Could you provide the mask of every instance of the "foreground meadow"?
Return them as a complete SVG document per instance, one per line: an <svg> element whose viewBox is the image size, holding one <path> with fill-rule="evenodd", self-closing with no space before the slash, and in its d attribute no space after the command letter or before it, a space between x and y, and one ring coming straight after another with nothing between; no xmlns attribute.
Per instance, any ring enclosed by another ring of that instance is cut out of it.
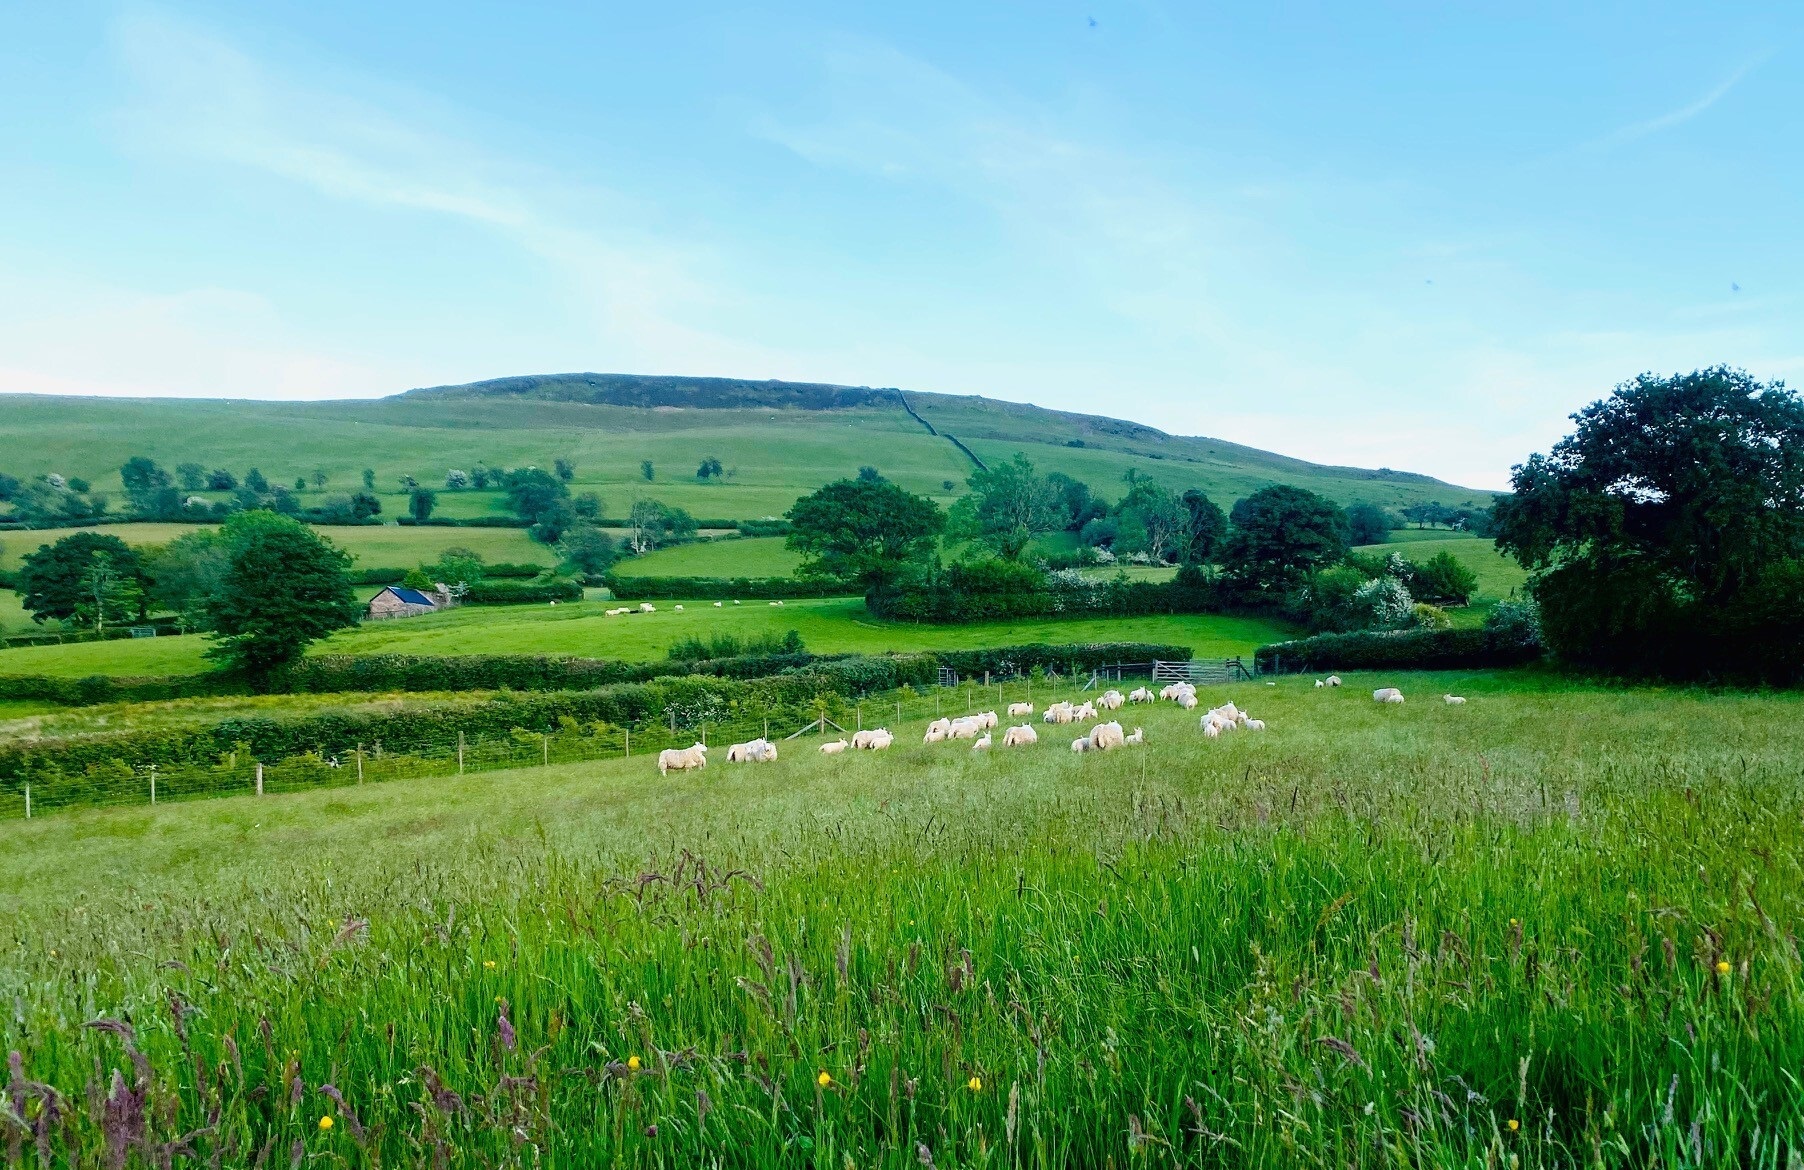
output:
<svg viewBox="0 0 1804 1170"><path fill-rule="evenodd" d="M1794 933L1804 907L1798 698L1589 688L1537 675L1354 677L1338 692L1293 679L1205 694L1251 707L1272 729L1206 741L1175 706L1123 712L1148 730L1145 749L1075 756L1050 728L1036 747L981 754L902 731L891 752L823 757L798 740L776 762L660 778L643 759L55 817L0 826L1 1043L18 1054L0 1127L20 1159L275 1164L918 1166L1110 1165L1785 1165L1804 1135L1804 1027ZM1368 693L1380 681L1405 686L1410 704L1379 708Z"/></svg>

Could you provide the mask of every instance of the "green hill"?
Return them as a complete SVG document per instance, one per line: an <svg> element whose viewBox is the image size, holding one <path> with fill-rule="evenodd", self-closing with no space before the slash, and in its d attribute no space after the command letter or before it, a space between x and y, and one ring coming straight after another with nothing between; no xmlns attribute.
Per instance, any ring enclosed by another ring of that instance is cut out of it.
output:
<svg viewBox="0 0 1804 1170"><path fill-rule="evenodd" d="M1129 468L1175 489L1199 487L1226 505L1260 487L1281 481L1311 488L1344 503L1365 500L1392 506L1435 500L1450 506L1485 506L1490 494L1405 472L1319 465L1210 438L1174 436L1136 423L988 399L817 384L622 375L572 374L524 377L417 390L378 400L309 402L8 396L0 428L0 470L22 478L52 471L89 480L118 499L118 468L130 455L145 454L169 468L186 461L243 473L252 466L280 485L323 468L329 495L359 487L362 468L374 469L387 516L403 513L402 474L437 488L448 470L574 461L577 490L596 491L614 516L644 495L682 506L701 518L738 520L780 515L800 495L869 463L910 489L950 501L975 463L1023 451L1041 468L1082 478L1106 499L1121 495ZM500 512L498 493L440 491L440 515L468 517ZM703 482L693 474L703 457L719 458L728 474ZM646 459L655 467L651 483L640 472Z"/></svg>

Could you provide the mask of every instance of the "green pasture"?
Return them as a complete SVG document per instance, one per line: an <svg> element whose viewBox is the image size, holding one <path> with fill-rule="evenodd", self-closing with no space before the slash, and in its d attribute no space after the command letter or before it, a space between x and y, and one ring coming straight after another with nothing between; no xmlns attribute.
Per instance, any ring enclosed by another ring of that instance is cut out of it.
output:
<svg viewBox="0 0 1804 1170"><path fill-rule="evenodd" d="M684 544L656 550L641 556L623 558L612 570L620 576L692 577L737 577L758 578L791 576L802 561L800 555L786 548L783 537L729 538L728 539Z"/></svg>
<svg viewBox="0 0 1804 1170"><path fill-rule="evenodd" d="M1513 559L1500 552L1489 538L1462 537L1427 540L1401 541L1362 547L1360 552L1386 554L1394 551L1419 564L1442 552L1450 554L1475 573L1478 580L1478 591L1472 599L1475 607L1513 596L1520 596L1527 579L1527 572Z"/></svg>
<svg viewBox="0 0 1804 1170"><path fill-rule="evenodd" d="M523 653L647 660L662 657L676 640L726 631L742 638L798 630L811 651L825 653L978 647L1029 642L1141 641L1190 645L1202 658L1247 655L1259 644L1294 635L1289 626L1264 619L1210 615L1127 618L1043 619L950 626L913 625L872 620L860 599L791 600L779 606L749 601L716 609L707 601L687 602L681 614L668 602L657 602L658 613L604 618L605 602L589 601L553 606L463 608L449 613L367 624L317 643L315 653L373 654L377 653L442 654ZM208 669L202 636L184 636L0 650L0 675L42 674L63 677L187 674Z"/></svg>
<svg viewBox="0 0 1804 1170"><path fill-rule="evenodd" d="M52 1086L68 1117L44 1137L63 1163L106 1164L108 1132L189 1143L194 1162L250 1163L261 1148L320 1164L447 1164L834 1166L1781 1166L1804 1139L1804 1005L1791 925L1804 917L1804 725L1798 696L1587 686L1540 674L1398 675L1206 689L1205 706L1233 698L1270 726L1209 740L1171 703L1122 712L1146 747L1074 755L1063 732L1021 749L923 746L914 720L889 752L820 756L806 740L784 744L779 761L659 777L648 758L54 816L0 825L0 1045L19 1052L20 1083ZM1401 708L1371 702L1377 684L1404 687Z"/></svg>
<svg viewBox="0 0 1804 1170"><path fill-rule="evenodd" d="M8 589L0 589L0 633L7 634L28 632L34 625L29 614L24 610L18 593Z"/></svg>
<svg viewBox="0 0 1804 1170"><path fill-rule="evenodd" d="M532 541L524 529L506 528L401 527L387 524L366 526L318 526L314 530L354 556L357 568L407 568L435 560L446 547L464 547L477 552L489 563L535 563L549 567L558 560L554 551ZM0 568L17 569L24 556L77 531L96 531L116 536L132 547L164 543L203 526L185 524L135 523L103 526L95 529L50 529L16 533L0 533Z"/></svg>
<svg viewBox="0 0 1804 1170"><path fill-rule="evenodd" d="M1403 528L1393 530L1389 536L1388 544L1400 544L1420 542L1451 541L1474 539L1471 534L1463 530L1443 528Z"/></svg>

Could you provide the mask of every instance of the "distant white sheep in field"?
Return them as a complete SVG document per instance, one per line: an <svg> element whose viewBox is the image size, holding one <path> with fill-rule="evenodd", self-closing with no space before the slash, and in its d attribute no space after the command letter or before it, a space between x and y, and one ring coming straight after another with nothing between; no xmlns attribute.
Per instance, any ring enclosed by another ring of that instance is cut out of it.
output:
<svg viewBox="0 0 1804 1170"><path fill-rule="evenodd" d="M1073 721L1073 705L1067 701L1061 701L1048 705L1043 714L1043 722L1049 724L1064 724Z"/></svg>
<svg viewBox="0 0 1804 1170"><path fill-rule="evenodd" d="M852 743L853 748L861 750L883 750L889 748L893 742L893 735L886 729L875 729L860 731L855 734Z"/></svg>
<svg viewBox="0 0 1804 1170"><path fill-rule="evenodd" d="M1159 693L1159 698L1165 700L1180 701L1184 695L1188 694L1193 696L1195 689L1193 685L1187 682L1178 682L1166 685Z"/></svg>
<svg viewBox="0 0 1804 1170"><path fill-rule="evenodd" d="M1341 687L1342 681L1338 675L1331 675L1325 681L1325 685L1329 687Z"/></svg>
<svg viewBox="0 0 1804 1170"><path fill-rule="evenodd" d="M1222 729L1222 725L1205 717L1202 721L1201 725L1203 734L1208 738L1214 739L1220 736Z"/></svg>
<svg viewBox="0 0 1804 1170"><path fill-rule="evenodd" d="M1083 721L1097 718L1097 712L1094 704L1088 701L1080 706L1073 708L1072 717L1074 721Z"/></svg>
<svg viewBox="0 0 1804 1170"><path fill-rule="evenodd" d="M1373 692L1373 699L1377 702L1395 704L1401 704L1405 701L1402 692L1397 688L1379 688Z"/></svg>
<svg viewBox="0 0 1804 1170"><path fill-rule="evenodd" d="M706 768L706 745L698 743L686 749L664 749L659 754L657 762L660 774L665 775L670 771Z"/></svg>
<svg viewBox="0 0 1804 1170"><path fill-rule="evenodd" d="M948 721L948 725L943 727L936 724L929 726L924 733L923 744L930 745L944 741L950 737L950 726Z"/></svg>
<svg viewBox="0 0 1804 1170"><path fill-rule="evenodd" d="M964 717L953 721L947 738L956 739L975 739L985 728L981 720L976 717Z"/></svg>
<svg viewBox="0 0 1804 1170"><path fill-rule="evenodd" d="M681 604L677 604L673 607L675 612L684 612L685 607Z"/></svg>
<svg viewBox="0 0 1804 1170"><path fill-rule="evenodd" d="M1123 706L1126 698L1117 690L1111 689L1106 691L1095 700L1095 706L1100 709L1117 710Z"/></svg>
<svg viewBox="0 0 1804 1170"><path fill-rule="evenodd" d="M1448 694L1443 695L1445 705L1463 705L1468 701L1463 697Z"/></svg>
<svg viewBox="0 0 1804 1170"><path fill-rule="evenodd" d="M761 737L748 742L730 745L727 755L728 762L774 762L777 758L777 749L775 744Z"/></svg>
<svg viewBox="0 0 1804 1170"><path fill-rule="evenodd" d="M656 611L655 606L648 602L642 602L639 606L639 612L644 613L652 613Z"/></svg>
<svg viewBox="0 0 1804 1170"><path fill-rule="evenodd" d="M1000 722L1000 718L994 710L979 713L975 718L979 720L984 728L989 729L993 729L999 726Z"/></svg>
<svg viewBox="0 0 1804 1170"><path fill-rule="evenodd" d="M1074 739L1071 744L1071 751L1075 753L1080 753L1092 750L1093 744L1087 736Z"/></svg>
<svg viewBox="0 0 1804 1170"><path fill-rule="evenodd" d="M986 732L973 743L972 750L977 751L989 750L992 745L992 738L990 733Z"/></svg>
<svg viewBox="0 0 1804 1170"><path fill-rule="evenodd" d="M1323 680L1317 679L1314 683L1314 687L1318 689L1324 688L1325 684Z"/></svg>
<svg viewBox="0 0 1804 1170"><path fill-rule="evenodd" d="M1134 730L1123 738L1123 746L1138 746L1144 743L1144 734L1142 728L1136 727Z"/></svg>
<svg viewBox="0 0 1804 1170"><path fill-rule="evenodd" d="M712 603L714 608L722 608L724 604L720 601L716 601Z"/></svg>
<svg viewBox="0 0 1804 1170"><path fill-rule="evenodd" d="M1157 697L1149 688L1141 687L1132 691L1128 697L1129 702L1134 703L1155 702Z"/></svg>
<svg viewBox="0 0 1804 1170"><path fill-rule="evenodd" d="M1198 701L1193 693L1186 692L1178 697L1177 702L1185 710L1192 710L1199 705Z"/></svg>
<svg viewBox="0 0 1804 1170"><path fill-rule="evenodd" d="M1243 725L1246 730L1250 731L1263 732L1266 728L1265 722L1261 720L1249 718Z"/></svg>
<svg viewBox="0 0 1804 1170"><path fill-rule="evenodd" d="M1018 702L1007 705L1007 716L1013 718L1033 714L1034 708L1032 702Z"/></svg>
<svg viewBox="0 0 1804 1170"><path fill-rule="evenodd" d="M1029 725L1024 724L1017 726L1011 727L1005 731L1003 739L1003 747L1009 747L1037 743L1037 732Z"/></svg>
<svg viewBox="0 0 1804 1170"><path fill-rule="evenodd" d="M843 739L822 743L819 748L820 753L826 755L838 754L844 752L850 746L847 740Z"/></svg>

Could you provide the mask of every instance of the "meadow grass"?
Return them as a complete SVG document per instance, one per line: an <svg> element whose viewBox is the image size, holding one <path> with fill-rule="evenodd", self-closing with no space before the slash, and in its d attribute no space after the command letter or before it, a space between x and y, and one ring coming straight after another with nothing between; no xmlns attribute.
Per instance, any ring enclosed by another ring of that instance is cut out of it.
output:
<svg viewBox="0 0 1804 1170"><path fill-rule="evenodd" d="M30 615L24 610L19 593L9 589L0 589L0 633L27 633L33 625Z"/></svg>
<svg viewBox="0 0 1804 1170"><path fill-rule="evenodd" d="M507 528L402 527L395 525L347 526L320 526L313 530L353 555L356 568L409 568L435 560L446 547L463 547L478 552L488 562L556 564L556 552L532 541L524 529ZM104 526L94 529L52 529L0 534L0 568L17 569L23 557L76 531L97 531L118 537L131 546L162 544L205 525L138 523Z"/></svg>
<svg viewBox="0 0 1804 1170"><path fill-rule="evenodd" d="M757 537L691 543L653 551L642 556L624 558L614 566L613 572L621 576L656 576L739 577L758 578L791 576L801 563L801 555L786 548L783 537Z"/></svg>
<svg viewBox="0 0 1804 1170"><path fill-rule="evenodd" d="M1475 573L1478 580L1478 588L1472 599L1475 604L1485 604L1522 594L1528 574L1516 561L1499 551L1490 538L1461 537L1397 542L1362 547L1359 552L1380 554L1399 553L1409 560L1421 563L1445 551Z"/></svg>
<svg viewBox="0 0 1804 1170"><path fill-rule="evenodd" d="M954 649L1038 642L1139 641L1186 644L1200 657L1248 656L1257 645L1293 635L1290 626L1260 618L1213 615L1162 615L1131 618L1049 619L934 626L878 621L867 613L860 599L791 600L778 607L760 601L714 609L709 601L692 601L678 614L669 602L658 602L659 612L611 619L602 616L605 603L590 601L553 606L469 607L444 614L365 624L317 643L313 652L341 654L447 654L526 653L643 660L661 658L678 639L724 632L744 639L796 629L815 653L870 652L909 649ZM68 678L102 674L125 676L192 673L208 669L203 637L187 636L0 650L0 675L42 674Z"/></svg>
<svg viewBox="0 0 1804 1170"><path fill-rule="evenodd" d="M21 1117L34 1126L52 1089L69 1120L44 1129L50 1156L104 1164L109 1142L146 1160L184 1139L196 1160L481 1164L820 1166L1784 1165L1804 1134L1797 1077L1804 1055L1795 925L1804 909L1797 697L1591 688L1542 674L1354 677L1338 692L1295 680L1204 693L1206 704L1233 697L1272 726L1207 742L1173 705L1125 712L1149 731L1145 750L1075 755L1051 734L1035 747L975 755L960 743L923 747L912 724L889 753L829 757L789 744L779 762L658 778L647 759L64 816L0 826L0 989ZM1399 709L1370 702L1376 682L1401 684L1412 700ZM1463 708L1430 701L1449 688L1472 698Z"/></svg>

